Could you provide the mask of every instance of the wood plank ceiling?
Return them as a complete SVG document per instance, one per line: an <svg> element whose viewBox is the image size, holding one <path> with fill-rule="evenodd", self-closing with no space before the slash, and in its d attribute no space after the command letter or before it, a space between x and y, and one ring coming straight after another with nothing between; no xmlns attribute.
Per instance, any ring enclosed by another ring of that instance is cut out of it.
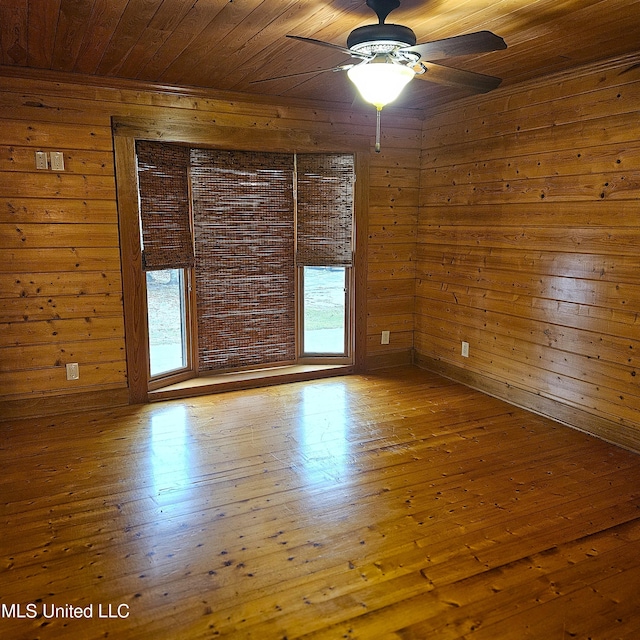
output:
<svg viewBox="0 0 640 640"><path fill-rule="evenodd" d="M0 4L0 53L2 65L62 71L187 86L353 103L355 92L344 73L327 73L252 84L256 80L317 69L326 69L348 61L341 52L285 38L286 33L319 39L344 46L350 30L377 20L362 0L4 0ZM446 64L503 78L503 86L615 56L636 52L640 42L640 0L404 0L387 21L412 27L421 42L488 29L505 38L508 50L447 60ZM430 104L440 104L465 95L463 91L421 80L414 80L399 101L400 106L421 109Z"/></svg>

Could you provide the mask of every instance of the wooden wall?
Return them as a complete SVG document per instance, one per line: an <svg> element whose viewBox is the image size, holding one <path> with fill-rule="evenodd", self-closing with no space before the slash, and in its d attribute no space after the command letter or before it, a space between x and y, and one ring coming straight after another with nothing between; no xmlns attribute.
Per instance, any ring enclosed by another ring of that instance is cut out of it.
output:
<svg viewBox="0 0 640 640"><path fill-rule="evenodd" d="M410 128L412 121L406 119L407 128L393 130L388 125L388 116L384 111L382 117L384 137L381 154L371 154L369 210L368 295L367 353L369 369L380 366L410 363L413 356L416 247L416 239L419 197L419 177L420 133ZM383 330L390 330L390 344L381 346L381 334ZM392 140L387 137L394 132L398 137Z"/></svg>
<svg viewBox="0 0 640 640"><path fill-rule="evenodd" d="M162 126L171 126L171 118L189 119L195 123L210 123L252 136L268 131L358 136L372 146L375 129L375 111L338 110L300 102L278 102L244 96L114 81L107 84L89 77L0 69L0 416L6 417L128 402L119 240L111 116L129 116L152 119ZM421 121L409 112L386 112L383 125L383 153L371 153L369 181L371 210L369 219L367 361L372 367L387 360L408 360L413 341L415 222L417 215L420 135ZM35 170L36 151L64 151L65 171ZM65 363L79 362L80 380L66 381ZM392 330L390 345L380 345L380 330Z"/></svg>
<svg viewBox="0 0 640 640"><path fill-rule="evenodd" d="M417 360L424 366L623 445L640 451L640 68L638 55L485 95L428 115L423 130L420 210L417 251L416 346ZM461 340L470 342L469 358L461 358Z"/></svg>

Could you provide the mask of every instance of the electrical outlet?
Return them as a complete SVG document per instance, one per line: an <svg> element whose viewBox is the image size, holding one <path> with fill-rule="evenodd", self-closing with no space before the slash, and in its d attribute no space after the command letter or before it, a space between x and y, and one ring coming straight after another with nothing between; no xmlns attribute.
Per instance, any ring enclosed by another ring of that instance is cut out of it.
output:
<svg viewBox="0 0 640 640"><path fill-rule="evenodd" d="M381 344L389 344L390 342L390 331L382 331L381 336Z"/></svg>
<svg viewBox="0 0 640 640"><path fill-rule="evenodd" d="M64 157L63 152L53 152L53 150L50 154L51 165L51 169L55 171L64 171Z"/></svg>
<svg viewBox="0 0 640 640"><path fill-rule="evenodd" d="M66 363L66 379L71 381L79 379L79 367L78 363Z"/></svg>
<svg viewBox="0 0 640 640"><path fill-rule="evenodd" d="M462 341L461 355L464 357L468 358L469 356L469 343L465 341Z"/></svg>

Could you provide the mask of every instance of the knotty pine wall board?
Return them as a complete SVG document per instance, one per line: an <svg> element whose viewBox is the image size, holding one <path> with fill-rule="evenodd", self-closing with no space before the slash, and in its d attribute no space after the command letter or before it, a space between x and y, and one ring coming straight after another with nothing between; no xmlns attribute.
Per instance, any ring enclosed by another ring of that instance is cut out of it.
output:
<svg viewBox="0 0 640 640"><path fill-rule="evenodd" d="M438 130L444 137L433 138L428 146L447 146L446 138L450 136L458 137L464 133L487 138L537 127L537 118L544 114L547 121L557 124L574 123L578 119L633 111L633 103L625 101L627 97L637 96L638 62L638 53L606 61L523 84L517 87L492 93L488 101L481 97L458 102L453 109L438 109L437 119L430 118L436 111L427 114L423 133L429 136L431 130Z"/></svg>
<svg viewBox="0 0 640 640"><path fill-rule="evenodd" d="M439 282L430 282L426 279L422 279L420 271L417 276L417 298L424 297L454 306L455 313L462 313L460 310L466 307L477 308L486 313L488 308L504 317L527 318L549 324L554 323L564 327L570 327L589 332L596 331L603 326L608 327L608 334L631 340L637 338L637 311L615 311L608 308L562 302L553 299L533 298L512 293L498 292L479 287L471 287L467 285L452 285Z"/></svg>
<svg viewBox="0 0 640 640"><path fill-rule="evenodd" d="M556 416L565 422L640 451L640 390L638 352L640 348L640 214L640 146L637 133L637 114L640 109L640 73L627 58L582 68L572 76L564 74L479 97L427 115L423 131L420 207L417 242L415 347L417 360L422 364L528 408ZM470 342L469 359L461 356L461 341Z"/></svg>
<svg viewBox="0 0 640 640"><path fill-rule="evenodd" d="M0 198L0 208L3 222L14 222L19 220L22 224L43 222L70 223L84 223L88 222L106 224L117 224L118 220L117 209L115 201L109 200L96 201L78 200L58 198L49 199L45 198L13 198Z"/></svg>
<svg viewBox="0 0 640 640"><path fill-rule="evenodd" d="M492 159L481 162L471 162L448 166L438 166L425 170L431 186L447 187L492 182L497 180L506 181L520 180L525 175L528 179L545 178L563 178L583 174L588 171L596 175L622 171L637 166L640 159L640 143L630 142L617 145L604 145L577 150L573 149L538 153L532 156Z"/></svg>

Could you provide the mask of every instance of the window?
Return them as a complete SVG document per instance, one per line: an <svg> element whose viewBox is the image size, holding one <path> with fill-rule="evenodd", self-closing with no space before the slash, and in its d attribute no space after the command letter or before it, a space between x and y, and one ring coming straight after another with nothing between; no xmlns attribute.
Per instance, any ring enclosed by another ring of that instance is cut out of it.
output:
<svg viewBox="0 0 640 640"><path fill-rule="evenodd" d="M150 379L187 369L190 365L189 352L189 338L187 304L187 278L184 269L166 269L168 270L146 271L147 305L148 333L149 337L149 359Z"/></svg>
<svg viewBox="0 0 640 640"><path fill-rule="evenodd" d="M353 214L354 157L347 154L301 154L296 156L296 206L297 244L296 259L299 269L300 291L299 302L301 323L300 354L303 358L330 356L347 358L351 356L350 312L352 308Z"/></svg>
<svg viewBox="0 0 640 640"><path fill-rule="evenodd" d="M314 267L304 266L302 270L301 278L302 286L301 304L302 328L301 353L302 357L323 355L348 356L349 320L348 316L349 302L349 270L344 267Z"/></svg>
<svg viewBox="0 0 640 640"><path fill-rule="evenodd" d="M349 154L293 154L193 148L170 143L140 141L136 142L143 268L146 272L146 297L150 380L156 383L179 372L222 372L305 362L352 362L353 252L354 156Z"/></svg>
<svg viewBox="0 0 640 640"><path fill-rule="evenodd" d="M188 149L182 146L140 141L137 145L140 224L143 269L145 273L148 346L149 359L148 368L150 381L165 380L176 375L190 374L193 370L189 294L192 269L194 264L193 240L189 198Z"/></svg>

